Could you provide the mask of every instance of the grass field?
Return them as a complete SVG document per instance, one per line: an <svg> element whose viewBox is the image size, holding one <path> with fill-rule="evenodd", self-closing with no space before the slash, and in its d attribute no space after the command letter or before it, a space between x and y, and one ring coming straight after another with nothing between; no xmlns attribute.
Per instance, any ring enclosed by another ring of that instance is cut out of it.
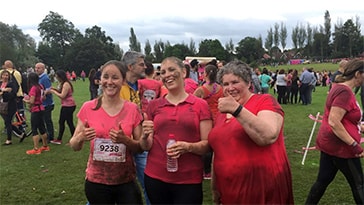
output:
<svg viewBox="0 0 364 205"><path fill-rule="evenodd" d="M18 138L14 137L12 146L0 146L0 204L4 205L13 204L75 204L85 205L86 201L84 190L84 179L87 160L89 150L87 145L79 152L75 152L69 147L64 144L60 145L51 145L51 151L35 156L26 155L25 151L32 148L32 142L31 138L25 139L23 143L18 143ZM312 128L314 122L306 116L310 114L314 115L318 112L322 113L328 89L327 87L317 87L313 95L312 104L308 106L287 104L282 106L285 112L285 122L284 131L286 142L286 147L292 170L294 195L296 204L303 204L311 186L317 176L319 160L319 152L315 150L309 151L304 165L301 164L303 155L295 152L296 150L301 151L306 144L311 132ZM349 186L341 173L339 173L334 181L328 188L320 204L354 204L353 198ZM83 102L89 99L88 82L78 81L74 83L77 106L76 114ZM209 180L204 180L204 204L212 204L211 197ZM328 70L335 71L337 68L337 64L312 64L308 67L313 67L317 70ZM60 110L59 99L56 99L56 107L53 113L53 120L56 130L57 137L59 110ZM67 125L66 130L63 137L64 141L71 139ZM1 144L5 141L7 135L1 132L0 139ZM296 68L301 71L302 65L296 66L281 66L284 68ZM317 125L311 145L313 145L319 124ZM0 123L1 131L3 130L3 122L1 118ZM272 70L277 68L266 67Z"/></svg>

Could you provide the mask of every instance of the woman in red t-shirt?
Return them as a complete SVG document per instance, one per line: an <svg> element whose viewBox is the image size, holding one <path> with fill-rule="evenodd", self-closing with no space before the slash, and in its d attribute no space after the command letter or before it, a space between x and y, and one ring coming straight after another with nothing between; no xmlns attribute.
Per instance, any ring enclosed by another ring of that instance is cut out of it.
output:
<svg viewBox="0 0 364 205"><path fill-rule="evenodd" d="M213 158L212 185L214 202L218 204L293 204L292 178L288 159L284 143L283 129L284 113L281 107L271 94L255 94L250 91L252 80L252 69L246 64L240 61L232 61L219 70L217 79L222 85L225 97L220 98L218 102L218 108L220 112L217 117L213 128L208 137L209 143L213 150Z"/></svg>
<svg viewBox="0 0 364 205"><path fill-rule="evenodd" d="M305 204L318 204L327 187L333 180L339 170L343 173L349 184L356 204L364 204L364 185L363 172L360 157L364 157L363 149L360 145L361 134L360 133L364 131L364 127L361 123L362 112L353 92L354 88L360 86L364 83L364 60L355 59L348 61L344 68L344 72L336 78L335 83L330 90L326 101L323 119L318 134L316 141L316 147L321 151L319 171L317 179L311 188Z"/></svg>
<svg viewBox="0 0 364 205"><path fill-rule="evenodd" d="M162 81L168 90L168 94L150 102L147 111L147 115L143 123L144 135L140 141L141 147L145 150L149 150L145 172L145 187L151 204L202 204L203 198L202 185L203 165L201 156L209 151L207 139L208 134L212 126L211 114L206 101L186 92L184 85L184 78L186 74L186 70L183 63L180 59L173 57L167 57L161 64L161 74ZM172 172L167 170L167 155L178 160L178 168ZM167 141L172 138L176 140L176 143L166 149Z"/></svg>

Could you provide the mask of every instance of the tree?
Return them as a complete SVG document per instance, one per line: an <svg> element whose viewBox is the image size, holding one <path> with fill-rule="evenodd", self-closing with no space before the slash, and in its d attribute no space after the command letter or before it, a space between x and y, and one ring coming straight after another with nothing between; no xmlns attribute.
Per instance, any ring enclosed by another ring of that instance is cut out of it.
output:
<svg viewBox="0 0 364 205"><path fill-rule="evenodd" d="M275 47L279 47L279 24L277 23L275 23L274 28L273 42Z"/></svg>
<svg viewBox="0 0 364 205"><path fill-rule="evenodd" d="M267 32L267 37L266 37L264 46L270 54L271 50L271 49L273 45L273 31L271 27Z"/></svg>
<svg viewBox="0 0 364 205"><path fill-rule="evenodd" d="M162 62L162 61L164 57L165 45L160 39L159 41L155 41L154 48L155 63L156 62Z"/></svg>
<svg viewBox="0 0 364 205"><path fill-rule="evenodd" d="M291 38L295 49L297 50L298 48L298 40L299 36L298 38L299 28L297 24L292 30L292 33Z"/></svg>
<svg viewBox="0 0 364 205"><path fill-rule="evenodd" d="M196 56L197 51L196 48L195 43L191 37L189 45L189 49L194 57L195 54Z"/></svg>
<svg viewBox="0 0 364 205"><path fill-rule="evenodd" d="M255 61L259 61L262 57L264 53L264 49L263 49L261 40L259 40L253 37L246 37L238 43L238 45L236 48L237 55L238 59L242 60L249 64L255 62Z"/></svg>
<svg viewBox="0 0 364 205"><path fill-rule="evenodd" d="M24 34L16 25L11 26L7 24L0 22L0 62L3 63L4 61L9 59L13 61L18 68L25 67L33 65L37 60L34 55L35 55L35 49L36 45L34 39L29 36Z"/></svg>
<svg viewBox="0 0 364 205"><path fill-rule="evenodd" d="M145 44L144 53L146 57L144 58L147 60L151 62L153 62L154 58L154 54L153 56L152 51L151 45L148 39L147 39Z"/></svg>
<svg viewBox="0 0 364 205"><path fill-rule="evenodd" d="M219 40L215 39L215 40L210 39L206 39L202 41L199 46L199 51L198 56L205 56L209 57L210 56L215 57L218 59L227 59L227 55L228 56L226 51L222 45Z"/></svg>
<svg viewBox="0 0 364 205"><path fill-rule="evenodd" d="M186 57L186 56L191 55L190 51L187 45L183 44L177 44L173 45L167 44L167 47L166 45L164 55L167 56L174 56L182 60Z"/></svg>
<svg viewBox="0 0 364 205"><path fill-rule="evenodd" d="M284 25L282 21L281 23L281 27L279 28L281 28L279 38L281 43L282 49L283 52L286 46L287 34L287 29L285 25L285 23Z"/></svg>
<svg viewBox="0 0 364 205"><path fill-rule="evenodd" d="M87 72L92 68L97 68L99 67L109 60L116 59L121 59L122 54L119 46L113 43L113 39L109 36L106 35L105 31L102 31L101 28L95 25L91 28L86 28L84 37L80 35L75 42L71 44L67 50L65 58L67 63L65 65L65 69L70 69L75 70L78 74L82 70Z"/></svg>
<svg viewBox="0 0 364 205"><path fill-rule="evenodd" d="M64 58L66 51L70 44L74 42L77 37L81 35L78 29L74 27L73 23L65 19L61 15L55 12L51 11L42 21L38 26L38 30L43 41L43 44L46 44L57 51L53 57L56 62L54 66L57 67L64 67L65 63ZM42 60L42 55L38 57ZM43 62L47 64L49 62Z"/></svg>
<svg viewBox="0 0 364 205"><path fill-rule="evenodd" d="M225 44L225 49L227 53L227 55L228 55L226 59L219 59L222 60L230 61L233 60L235 57L235 47L231 38L230 38L229 42Z"/></svg>
<svg viewBox="0 0 364 205"><path fill-rule="evenodd" d="M329 11L326 10L324 17L324 31L323 48L323 54L325 58L328 58L330 54L330 47L329 47L331 35L331 19Z"/></svg>
<svg viewBox="0 0 364 205"><path fill-rule="evenodd" d="M129 38L129 44L130 42L129 47L131 51L134 51L141 52L141 45L139 41L137 39L136 35L135 35L133 27L132 26L130 30L131 36Z"/></svg>

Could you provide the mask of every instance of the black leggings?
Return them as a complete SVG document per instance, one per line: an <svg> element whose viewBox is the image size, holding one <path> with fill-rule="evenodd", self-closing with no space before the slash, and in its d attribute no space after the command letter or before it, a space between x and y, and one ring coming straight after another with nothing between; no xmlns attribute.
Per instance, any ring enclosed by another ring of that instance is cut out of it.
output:
<svg viewBox="0 0 364 205"><path fill-rule="evenodd" d="M58 140L62 140L63 135L65 130L65 123L66 121L71 133L71 137L73 136L75 129L75 127L73 121L73 114L76 108L76 106L67 107L63 106L61 108L59 122L59 129Z"/></svg>
<svg viewBox="0 0 364 205"><path fill-rule="evenodd" d="M327 154L321 151L320 160L320 164L318 176L316 181L311 188L310 192L306 200L305 204L318 204L326 189L328 185L332 182L336 175L339 169L342 172L349 184L356 204L364 204L364 191L363 172L361 164L360 158L354 158L346 159L333 156Z"/></svg>
<svg viewBox="0 0 364 205"><path fill-rule="evenodd" d="M136 181L134 181L118 185L108 185L90 182L91 181L85 180L85 193L88 201L91 205L96 204L143 204L140 190Z"/></svg>
<svg viewBox="0 0 364 205"><path fill-rule="evenodd" d="M190 204L188 205L195 204L202 204L203 200L202 183L196 184L176 184L166 183L162 181L152 178L144 174L144 179L146 191L151 204Z"/></svg>

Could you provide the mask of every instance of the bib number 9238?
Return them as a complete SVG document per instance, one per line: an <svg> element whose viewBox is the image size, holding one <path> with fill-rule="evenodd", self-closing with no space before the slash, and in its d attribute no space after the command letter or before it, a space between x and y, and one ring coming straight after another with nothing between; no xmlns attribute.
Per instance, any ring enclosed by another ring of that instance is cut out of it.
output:
<svg viewBox="0 0 364 205"><path fill-rule="evenodd" d="M109 139L97 138L94 143L94 147L93 160L97 161L112 162L125 162L126 158L126 147L124 144L120 143L114 143Z"/></svg>

